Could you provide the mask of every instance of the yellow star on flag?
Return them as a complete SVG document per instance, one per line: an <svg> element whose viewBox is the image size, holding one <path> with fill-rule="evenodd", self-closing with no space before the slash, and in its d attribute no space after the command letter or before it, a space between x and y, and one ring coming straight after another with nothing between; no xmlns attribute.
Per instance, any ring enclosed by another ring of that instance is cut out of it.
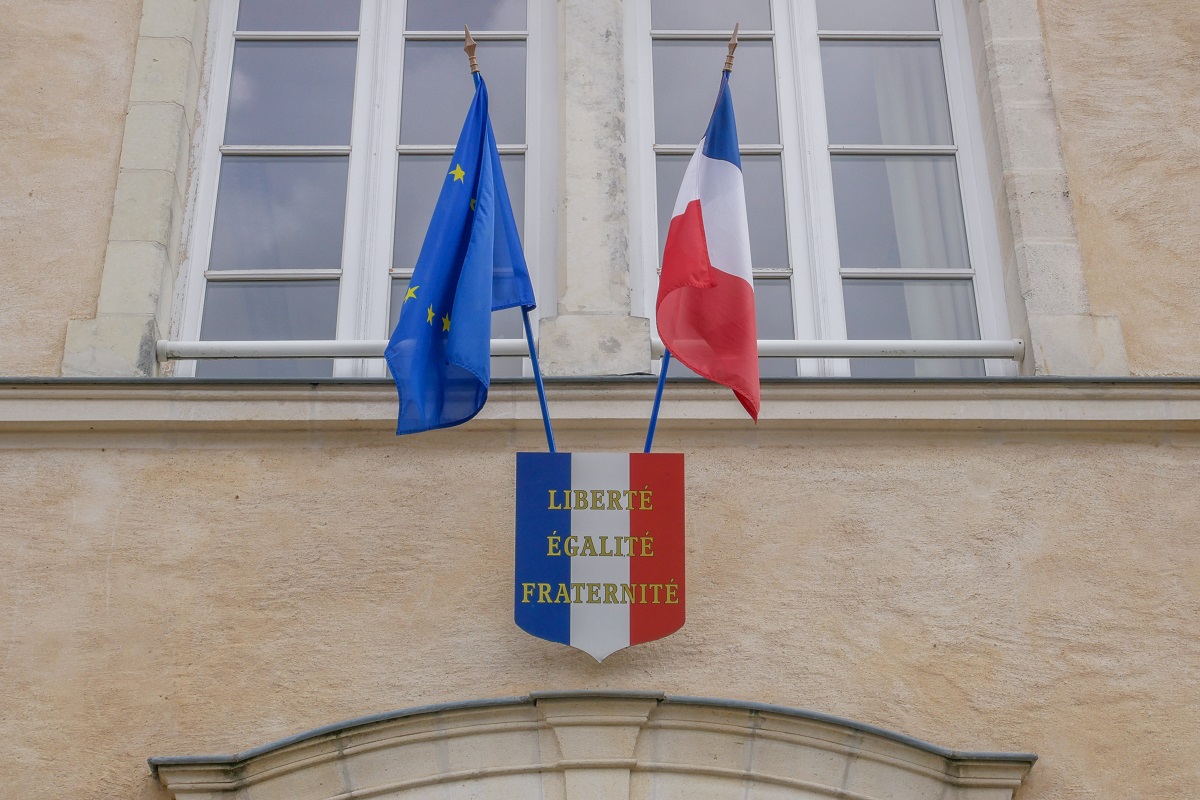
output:
<svg viewBox="0 0 1200 800"><path fill-rule="evenodd" d="M408 299L416 299L416 290L419 289L419 286L410 286L407 290L406 295L403 302L407 302Z"/></svg>
<svg viewBox="0 0 1200 800"><path fill-rule="evenodd" d="M464 182L465 172L460 165L456 163L455 168L449 174L454 176L454 180L460 182Z"/></svg>
<svg viewBox="0 0 1200 800"><path fill-rule="evenodd" d="M470 210L474 211L476 207L476 200L477 199L473 198L470 201Z"/></svg>
<svg viewBox="0 0 1200 800"><path fill-rule="evenodd" d="M431 326L435 316L432 304L430 305L427 312L427 321Z"/></svg>
<svg viewBox="0 0 1200 800"><path fill-rule="evenodd" d="M443 331L449 331L451 323L449 315L442 316Z"/></svg>

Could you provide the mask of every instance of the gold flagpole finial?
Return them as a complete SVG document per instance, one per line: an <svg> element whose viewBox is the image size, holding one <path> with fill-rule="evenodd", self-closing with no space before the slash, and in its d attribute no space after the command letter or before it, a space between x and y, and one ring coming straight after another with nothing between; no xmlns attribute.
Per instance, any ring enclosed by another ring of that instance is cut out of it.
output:
<svg viewBox="0 0 1200 800"><path fill-rule="evenodd" d="M464 25L465 37L464 50L468 56L472 75L480 72L475 53L477 44L471 35L470 31L468 26Z"/></svg>
<svg viewBox="0 0 1200 800"><path fill-rule="evenodd" d="M728 51L724 67L724 72L731 72L734 58L734 52L738 45L738 32L740 28L740 23L736 23L730 40L728 46Z"/></svg>

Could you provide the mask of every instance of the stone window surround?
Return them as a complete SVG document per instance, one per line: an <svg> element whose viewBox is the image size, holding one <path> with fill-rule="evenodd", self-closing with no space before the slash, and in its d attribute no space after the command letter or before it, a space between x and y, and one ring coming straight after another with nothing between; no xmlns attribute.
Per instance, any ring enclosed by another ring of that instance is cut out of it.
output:
<svg viewBox="0 0 1200 800"><path fill-rule="evenodd" d="M1014 335L1028 342L1021 374L1120 376L1129 374L1120 319L1094 314L1088 299L1036 0L964 0L984 120L988 164L993 188L1010 322ZM209 0L144 0L110 231L95 319L70 321L63 363L63 376L148 376L170 374L155 358L155 341L170 336L180 301L177 277L186 256L187 206L194 138L200 118ZM590 69L593 63L621 63L623 8L621 0L558 0L561 34L560 185L574 188L560 194L557 316L542 320L539 343L544 371L551 376L617 375L650 371L649 322L631 315L624 135L611 118L623 112L624 77Z"/></svg>
<svg viewBox="0 0 1200 800"><path fill-rule="evenodd" d="M151 772L176 800L221 800L225 798L319 800L356 796L387 798L442 791L454 796L537 796L567 799L641 800L665 790L676 796L729 796L757 789L771 796L836 797L862 800L949 797L965 800L1010 800L1038 757L1034 754L953 751L885 730L823 714L754 703L665 695L653 692L532 692L529 696L445 704L371 716L310 731L234 755L149 758Z"/></svg>

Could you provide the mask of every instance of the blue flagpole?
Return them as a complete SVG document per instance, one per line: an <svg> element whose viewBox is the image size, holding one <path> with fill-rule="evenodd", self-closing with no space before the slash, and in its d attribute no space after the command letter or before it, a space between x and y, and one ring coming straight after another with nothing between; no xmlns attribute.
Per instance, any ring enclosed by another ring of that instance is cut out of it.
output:
<svg viewBox="0 0 1200 800"><path fill-rule="evenodd" d="M655 432L670 359L670 354L669 350L664 350L664 354L660 366L660 374L646 440L645 444L644 453L650 453Z"/></svg>
<svg viewBox="0 0 1200 800"><path fill-rule="evenodd" d="M521 307L527 341L535 378L544 425L548 444L549 452L557 453L550 420L544 387L527 308Z"/></svg>

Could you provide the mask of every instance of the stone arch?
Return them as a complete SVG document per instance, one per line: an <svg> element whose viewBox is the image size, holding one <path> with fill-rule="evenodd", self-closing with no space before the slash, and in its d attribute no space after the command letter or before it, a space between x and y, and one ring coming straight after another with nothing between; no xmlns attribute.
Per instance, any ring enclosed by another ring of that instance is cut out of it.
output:
<svg viewBox="0 0 1200 800"><path fill-rule="evenodd" d="M812 712L759 704L638 692L539 692L521 697L475 701L404 710L331 725L233 755L150 758L151 771L177 800L324 800L371 797L392 800L535 797L550 800L604 800L689 797L788 800L841 797L847 800L1008 800L1036 760L1033 754L954 751L867 725Z"/></svg>

